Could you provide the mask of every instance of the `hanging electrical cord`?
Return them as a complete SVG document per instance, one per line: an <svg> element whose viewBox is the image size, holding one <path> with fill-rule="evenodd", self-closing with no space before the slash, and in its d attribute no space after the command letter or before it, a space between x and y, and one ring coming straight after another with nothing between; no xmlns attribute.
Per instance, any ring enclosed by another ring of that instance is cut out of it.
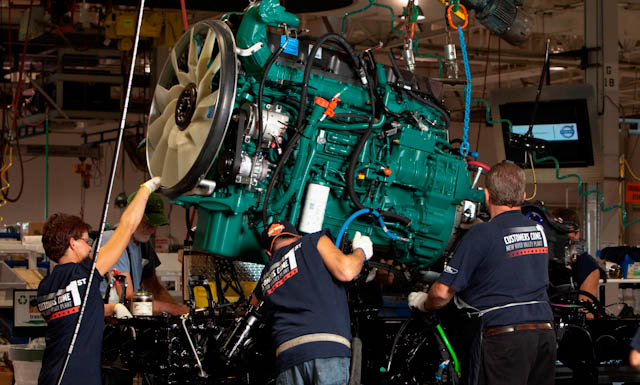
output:
<svg viewBox="0 0 640 385"><path fill-rule="evenodd" d="M340 36L344 36L345 24L346 19L351 16L355 14L363 12L373 6L389 9L391 15L390 18L390 28L391 32L398 34L403 34L403 31L396 29L394 25L395 15L393 8L387 5L383 4L376 3L375 0L369 0L368 5L358 10L353 11L345 13L345 14L341 19L341 31Z"/></svg>
<svg viewBox="0 0 640 385"><path fill-rule="evenodd" d="M472 98L471 103L483 103L485 106L485 117L487 124L492 125L496 124L497 123L504 123L508 125L508 134L511 135L512 131L512 124L510 120L504 119L500 119L496 121L492 121L490 114L490 107L489 102L485 99L473 99Z"/></svg>
<svg viewBox="0 0 640 385"><path fill-rule="evenodd" d="M5 200L13 203L19 200L23 192L24 186L24 168L22 156L20 149L19 138L17 127L18 106L22 89L21 89L23 80L24 68L28 44L30 39L30 29L33 6L33 0L30 0L29 10L29 14L27 18L27 23L25 31L25 41L23 45L23 50L20 63L19 70L18 82L12 103L12 107L13 117L11 126L9 132L15 134L15 145L20 166L20 185L18 193L15 198L10 198L8 195L8 191L10 186L7 180L7 188L3 190L0 189L0 192ZM6 145L11 145L8 141Z"/></svg>
<svg viewBox="0 0 640 385"><path fill-rule="evenodd" d="M8 170L12 165L12 154L13 148L8 144L3 147L2 152L3 160L6 156L7 151L8 153L8 162L0 168L0 183L1 181L0 190L0 208L7 204L7 200L4 198L5 196L4 192L10 187L9 181L6 178L6 174ZM0 223L5 219L0 215Z"/></svg>
<svg viewBox="0 0 640 385"><path fill-rule="evenodd" d="M552 156L548 156L538 159L536 152L533 152L533 161L536 163L541 163L551 161L554 163L555 169L555 176L557 180L563 180L569 178L574 178L577 180L578 188L578 193L582 198L592 194L597 194L600 201L600 208L601 212L606 212L615 209L620 209L622 213L622 224L625 228L637 223L640 223L640 219L629 222L626 221L627 215L625 208L621 205L616 205L605 207L605 198L603 193L597 189L584 192L582 192L582 187L583 183L581 177L577 174L572 174L560 175L560 168L558 160Z"/></svg>
<svg viewBox="0 0 640 385"><path fill-rule="evenodd" d="M549 66L550 40L551 39L547 39L546 43L544 60L537 90L535 100L531 117L529 127L525 135L527 137L533 137L533 129L536 117L541 94L542 89L544 84L544 80ZM526 166L528 156L531 166L533 176L534 188L534 192L532 196L528 198L525 198L525 200L532 200L536 196L537 190L537 183L533 160L531 154L528 150L525 154L525 158L524 162Z"/></svg>
<svg viewBox="0 0 640 385"><path fill-rule="evenodd" d="M123 105L121 119L112 164L111 172L105 198L98 236L94 246L95 250L92 266L87 281L85 292L73 333L56 384L61 385L79 333L87 302L91 289L100 249L101 243L110 203L110 199L116 172L118 159L125 127L132 86L138 47L139 43L142 20L144 9L145 0L140 0L134 41L129 72L128 82Z"/></svg>
<svg viewBox="0 0 640 385"><path fill-rule="evenodd" d="M44 219L46 220L48 217L49 190L49 109L48 105L45 109L45 186Z"/></svg>
<svg viewBox="0 0 640 385"><path fill-rule="evenodd" d="M471 102L471 74L463 30L468 24L468 14L465 6L454 2L447 8L447 17L450 27L458 30L460 44L460 48L462 53L464 65L466 82L465 89L465 100L464 123L463 139L460 148L460 153L464 158L468 155L470 146L468 141L469 137L470 106ZM465 16L465 22L461 27L453 24L451 15L454 8L454 6L459 6L462 10Z"/></svg>
<svg viewBox="0 0 640 385"><path fill-rule="evenodd" d="M543 65L536 94L535 100L531 117L529 127L525 135L526 136L533 136L533 130L542 89L544 82L545 77L549 63L550 43L550 39L547 39L546 43L545 54Z"/></svg>
<svg viewBox="0 0 640 385"><path fill-rule="evenodd" d="M624 163L629 173L632 177L634 179L638 181L640 181L640 177L637 176L632 169L627 159L625 157L624 159Z"/></svg>
<svg viewBox="0 0 640 385"><path fill-rule="evenodd" d="M534 190L533 195L530 197L526 197L525 200L530 201L528 200L533 200L537 194L537 179L533 161L531 153L530 152L528 153L531 165L532 174L533 178Z"/></svg>

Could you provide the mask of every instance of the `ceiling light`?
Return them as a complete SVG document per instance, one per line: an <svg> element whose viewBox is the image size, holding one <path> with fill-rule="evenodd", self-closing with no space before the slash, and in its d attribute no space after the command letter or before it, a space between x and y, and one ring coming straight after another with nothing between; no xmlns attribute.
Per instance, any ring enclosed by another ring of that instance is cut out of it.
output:
<svg viewBox="0 0 640 385"><path fill-rule="evenodd" d="M550 66L549 69L551 71L560 71L565 70L568 68L565 66Z"/></svg>

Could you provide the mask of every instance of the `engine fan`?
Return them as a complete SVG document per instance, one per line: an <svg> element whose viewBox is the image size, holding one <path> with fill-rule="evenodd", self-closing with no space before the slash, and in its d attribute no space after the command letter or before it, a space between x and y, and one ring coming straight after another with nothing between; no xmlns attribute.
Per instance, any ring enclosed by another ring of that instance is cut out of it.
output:
<svg viewBox="0 0 640 385"><path fill-rule="evenodd" d="M147 160L149 171L152 176L161 176L162 193L173 198L190 191L200 183L209 169L219 150L226 132L234 102L237 78L237 61L235 53L235 42L232 32L225 23L215 20L208 20L194 25L176 44L171 51L169 61L165 64L156 87L151 108L147 137Z"/></svg>

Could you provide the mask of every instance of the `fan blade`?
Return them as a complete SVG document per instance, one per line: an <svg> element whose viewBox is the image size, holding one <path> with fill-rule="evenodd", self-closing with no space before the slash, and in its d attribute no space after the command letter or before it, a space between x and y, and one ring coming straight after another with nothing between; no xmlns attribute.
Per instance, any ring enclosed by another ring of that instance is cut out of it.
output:
<svg viewBox="0 0 640 385"><path fill-rule="evenodd" d="M177 99L171 100L161 115L149 124L147 132L148 134L149 145L153 148L155 148L158 142L163 135L165 129L165 125L170 117L174 115L175 111L175 106L177 102Z"/></svg>
<svg viewBox="0 0 640 385"><path fill-rule="evenodd" d="M188 52L188 61L189 75L192 80L197 81L196 75L197 61L197 41L194 37L194 28L191 28L190 33L190 42Z"/></svg>
<svg viewBox="0 0 640 385"><path fill-rule="evenodd" d="M176 84L169 89L169 93L168 97L169 102L175 100L177 100L180 96L185 87L180 84Z"/></svg>
<svg viewBox="0 0 640 385"><path fill-rule="evenodd" d="M200 53L198 60L196 73L197 83L199 85L207 70L207 66L211 57L212 52L216 39L211 29L207 33L206 38Z"/></svg>
<svg viewBox="0 0 640 385"><path fill-rule="evenodd" d="M192 141L188 141L182 144L178 148L178 174L181 178L184 177L191 168L195 162L200 152L196 145Z"/></svg>
<svg viewBox="0 0 640 385"><path fill-rule="evenodd" d="M219 90L214 91L216 92L210 94L206 97L201 100L199 95L198 97L200 100L197 104L196 110L195 110L193 115L192 120L209 119L212 117L207 115L209 115L209 110L213 105L212 114L215 109L215 105L217 104L218 94L219 96Z"/></svg>
<svg viewBox="0 0 640 385"><path fill-rule="evenodd" d="M180 84L180 85L185 86L191 83L191 82L190 78L188 74L183 72L178 66L176 54L175 47L173 48L170 56L173 69L176 76Z"/></svg>
<svg viewBox="0 0 640 385"><path fill-rule="evenodd" d="M157 176L161 176L162 168L164 163L164 159L168 146L168 141L166 136L163 136L162 139L153 153L149 162L149 168L152 175Z"/></svg>
<svg viewBox="0 0 640 385"><path fill-rule="evenodd" d="M164 160L161 177L161 182L163 186L173 186L177 184L180 180L178 173L178 162L177 149L173 148L168 148Z"/></svg>
<svg viewBox="0 0 640 385"><path fill-rule="evenodd" d="M163 110L169 101L169 95L170 91L166 88L159 84L157 84L154 94L154 98L153 100L156 111L161 110ZM152 111L152 115L153 113L154 111Z"/></svg>
<svg viewBox="0 0 640 385"><path fill-rule="evenodd" d="M211 84L213 76L219 71L221 64L221 55L219 52L211 65L207 70L201 81L198 84L198 97L205 97L209 95L212 91L212 84Z"/></svg>
<svg viewBox="0 0 640 385"><path fill-rule="evenodd" d="M211 129L211 122L206 120L198 120L191 123L186 131L191 138L195 145L198 146L198 153L203 146L208 136Z"/></svg>

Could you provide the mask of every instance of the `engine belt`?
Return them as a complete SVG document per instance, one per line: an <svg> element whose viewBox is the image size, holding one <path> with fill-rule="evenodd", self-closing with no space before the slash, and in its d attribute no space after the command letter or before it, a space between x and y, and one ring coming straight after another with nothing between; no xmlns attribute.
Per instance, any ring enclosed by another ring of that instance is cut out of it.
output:
<svg viewBox="0 0 640 385"><path fill-rule="evenodd" d="M314 333L300 336L287 341L278 346L276 350L276 358L283 352L294 347L304 344L312 342L334 342L342 344L346 346L347 348L351 348L351 344L349 340L342 336L336 334L328 333Z"/></svg>

